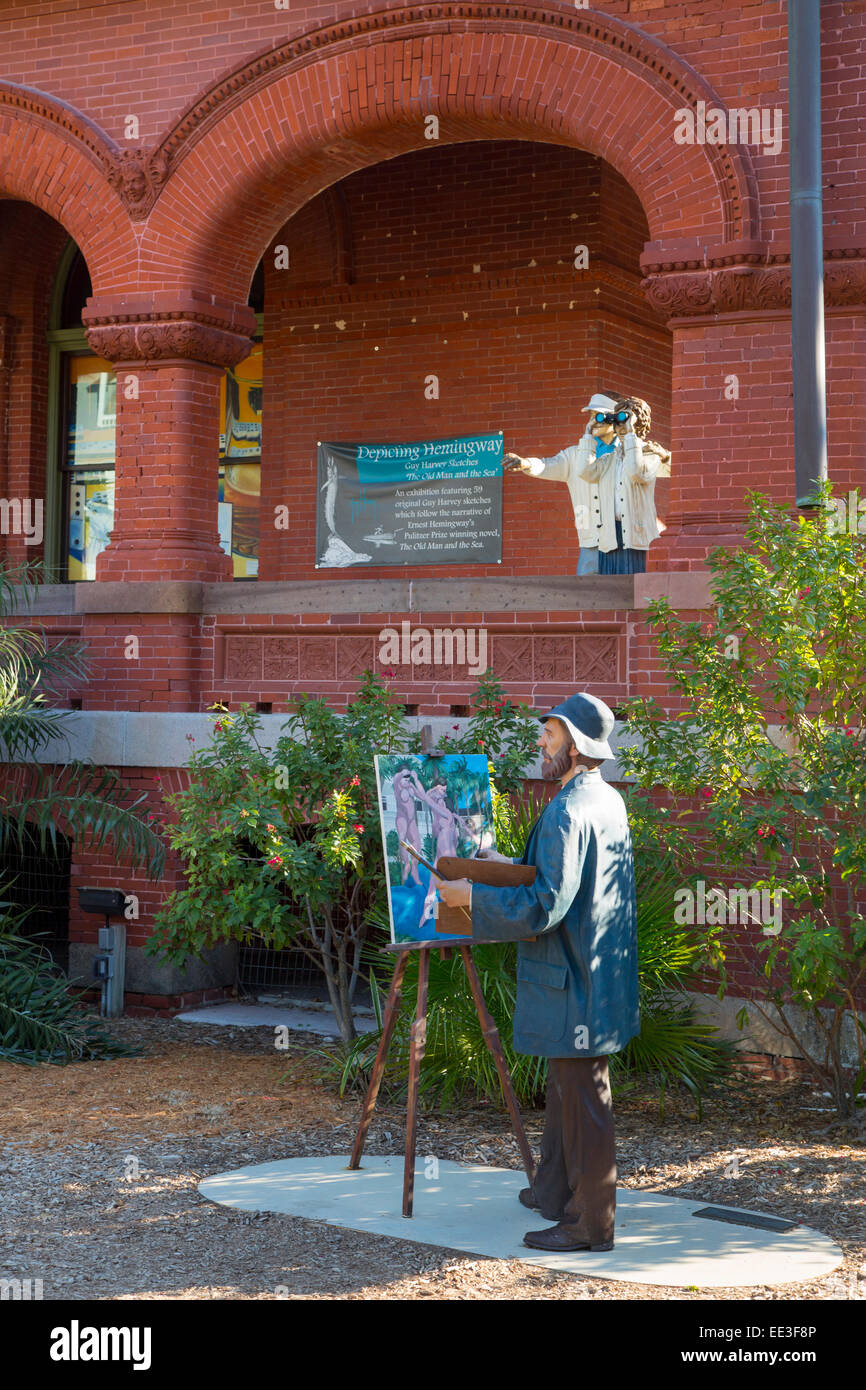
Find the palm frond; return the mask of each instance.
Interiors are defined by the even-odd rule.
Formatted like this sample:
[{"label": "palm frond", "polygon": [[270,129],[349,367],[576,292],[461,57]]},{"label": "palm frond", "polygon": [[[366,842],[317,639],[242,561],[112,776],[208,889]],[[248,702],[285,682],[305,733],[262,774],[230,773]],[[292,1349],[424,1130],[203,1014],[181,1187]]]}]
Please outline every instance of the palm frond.
[{"label": "palm frond", "polygon": [[22,845],[28,828],[37,835],[43,852],[49,847],[56,853],[60,829],[78,847],[100,848],[111,844],[117,857],[146,870],[152,879],[160,878],[165,865],[166,850],[163,840],[137,813],[137,808],[147,803],[147,794],[143,793],[133,799],[116,772],[81,762],[71,762],[60,773],[34,766],[29,786],[0,819],[0,850],[7,837]]}]

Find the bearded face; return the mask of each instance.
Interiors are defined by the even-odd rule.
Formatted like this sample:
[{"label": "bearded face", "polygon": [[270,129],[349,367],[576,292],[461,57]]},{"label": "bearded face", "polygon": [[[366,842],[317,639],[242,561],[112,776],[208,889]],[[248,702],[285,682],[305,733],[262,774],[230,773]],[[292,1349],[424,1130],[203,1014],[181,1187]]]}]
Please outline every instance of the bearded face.
[{"label": "bearded face", "polygon": [[569,739],[557,752],[551,756],[543,753],[542,772],[542,778],[547,781],[560,781],[570,770],[573,745]]}]

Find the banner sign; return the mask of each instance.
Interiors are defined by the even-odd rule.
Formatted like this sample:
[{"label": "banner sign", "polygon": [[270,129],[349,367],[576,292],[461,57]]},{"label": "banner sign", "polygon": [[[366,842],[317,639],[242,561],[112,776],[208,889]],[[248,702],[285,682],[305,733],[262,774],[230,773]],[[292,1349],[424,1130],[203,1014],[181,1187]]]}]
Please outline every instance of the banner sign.
[{"label": "banner sign", "polygon": [[502,477],[503,433],[488,434],[414,443],[386,444],[319,443],[316,524],[316,568],[341,568],[368,565],[455,565],[500,563],[502,542]]}]

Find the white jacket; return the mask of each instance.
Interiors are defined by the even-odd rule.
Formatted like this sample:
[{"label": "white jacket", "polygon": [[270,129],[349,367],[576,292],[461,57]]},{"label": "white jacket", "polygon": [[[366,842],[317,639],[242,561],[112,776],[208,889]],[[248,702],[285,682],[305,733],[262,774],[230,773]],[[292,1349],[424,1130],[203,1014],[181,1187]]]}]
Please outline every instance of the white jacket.
[{"label": "white jacket", "polygon": [[554,456],[546,459],[531,457],[526,460],[532,467],[532,475],[544,479],[567,483],[573,507],[575,526],[577,530],[581,549],[598,547],[597,520],[599,513],[598,487],[587,482],[580,475],[578,460],[583,461],[579,445],[567,447]]},{"label": "white jacket", "polygon": [[[616,511],[620,510],[624,548],[646,550],[665,528],[656,515],[654,499],[655,480],[663,463],[662,458],[651,450],[644,450],[642,441],[630,430],[623,441],[616,440],[614,450],[596,457],[597,439],[586,433],[577,445],[569,446],[550,459],[528,458],[533,475],[566,482],[569,488],[581,547],[596,547],[604,553],[617,549],[615,521]],[[623,459],[618,509],[615,494],[616,464],[618,456]]]}]

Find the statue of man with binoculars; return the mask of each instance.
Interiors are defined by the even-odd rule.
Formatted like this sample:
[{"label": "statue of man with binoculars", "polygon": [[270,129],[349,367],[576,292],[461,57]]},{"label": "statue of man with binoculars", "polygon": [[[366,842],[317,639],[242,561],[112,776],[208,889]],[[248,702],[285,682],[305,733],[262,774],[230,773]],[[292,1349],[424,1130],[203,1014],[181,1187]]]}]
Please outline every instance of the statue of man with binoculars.
[{"label": "statue of man with binoculars", "polygon": [[636,397],[594,394],[584,409],[589,419],[579,444],[569,446],[550,458],[523,457],[513,453],[505,454],[504,467],[549,480],[568,483],[581,547],[577,573],[623,574],[645,572],[647,550],[664,528],[656,515],[654,493],[656,477],[670,475],[670,453],[649,438],[651,415],[648,403]]}]

